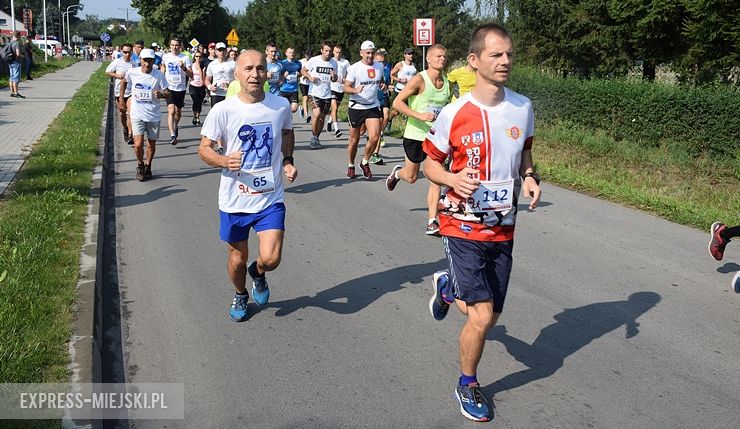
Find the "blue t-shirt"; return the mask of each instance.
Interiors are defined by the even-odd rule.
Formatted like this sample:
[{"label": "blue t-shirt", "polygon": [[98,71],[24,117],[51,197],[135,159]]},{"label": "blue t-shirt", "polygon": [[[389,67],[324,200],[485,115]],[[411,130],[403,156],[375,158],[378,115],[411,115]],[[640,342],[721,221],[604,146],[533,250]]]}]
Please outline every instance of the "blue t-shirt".
[{"label": "blue t-shirt", "polygon": [[281,80],[283,68],[281,62],[273,62],[268,64],[267,65],[267,71],[271,73],[271,78],[268,79],[269,91],[271,93],[280,96],[280,86],[279,81]]},{"label": "blue t-shirt", "polygon": [[384,81],[386,85],[386,90],[382,91],[379,85],[377,93],[379,103],[382,105],[384,104],[387,96],[387,91],[390,84],[391,74],[391,67],[389,63],[385,62],[383,63],[384,75]]},{"label": "blue t-shirt", "polygon": [[300,77],[300,72],[302,65],[299,61],[295,60],[291,61],[287,60],[280,61],[283,68],[283,71],[289,73],[280,89],[280,91],[287,93],[293,93],[298,91],[298,80]]}]

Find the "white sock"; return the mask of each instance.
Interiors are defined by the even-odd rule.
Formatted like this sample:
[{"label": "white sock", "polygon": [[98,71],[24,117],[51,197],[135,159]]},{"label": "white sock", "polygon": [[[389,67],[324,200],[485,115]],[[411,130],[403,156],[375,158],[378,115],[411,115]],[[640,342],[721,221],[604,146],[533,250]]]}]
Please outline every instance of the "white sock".
[{"label": "white sock", "polygon": [[369,164],[369,161],[363,158],[361,162],[362,165],[366,165]]},{"label": "white sock", "polygon": [[348,164],[348,167],[354,167],[354,164],[350,164],[352,163]]},{"label": "white sock", "polygon": [[430,218],[428,221],[428,225],[430,225],[436,221],[436,218]]}]

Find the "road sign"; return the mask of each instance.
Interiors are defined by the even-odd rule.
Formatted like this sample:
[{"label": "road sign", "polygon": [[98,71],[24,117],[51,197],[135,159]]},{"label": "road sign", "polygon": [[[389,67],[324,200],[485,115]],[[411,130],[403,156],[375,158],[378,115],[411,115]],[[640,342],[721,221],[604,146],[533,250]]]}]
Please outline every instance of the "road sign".
[{"label": "road sign", "polygon": [[84,39],[82,36],[74,35],[71,38],[73,43],[84,43]]},{"label": "road sign", "polygon": [[237,46],[239,41],[239,38],[234,28],[232,28],[228,35],[226,37],[227,44],[230,46]]},{"label": "road sign", "polygon": [[100,40],[105,43],[109,42],[111,40],[111,36],[107,33],[105,32],[100,35]]},{"label": "road sign", "polygon": [[416,46],[432,46],[435,42],[435,23],[434,18],[415,18],[413,25],[413,44]]},{"label": "road sign", "polygon": [[200,43],[196,38],[194,38],[189,42],[192,47],[196,47],[201,44]]}]

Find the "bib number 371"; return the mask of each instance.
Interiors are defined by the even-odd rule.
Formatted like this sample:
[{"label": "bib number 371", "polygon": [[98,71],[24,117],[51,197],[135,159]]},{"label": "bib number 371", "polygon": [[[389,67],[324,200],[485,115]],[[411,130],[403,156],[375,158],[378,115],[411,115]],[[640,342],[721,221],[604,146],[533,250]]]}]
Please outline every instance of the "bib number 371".
[{"label": "bib number 371", "polygon": [[242,170],[238,177],[238,188],[241,195],[257,195],[269,193],[274,191],[274,178],[271,166],[270,167],[246,171]]},{"label": "bib number 371", "polygon": [[494,211],[499,212],[512,210],[513,201],[513,180],[508,180],[499,182],[487,181],[482,181],[479,187],[472,196],[472,203],[471,212],[477,212]]}]

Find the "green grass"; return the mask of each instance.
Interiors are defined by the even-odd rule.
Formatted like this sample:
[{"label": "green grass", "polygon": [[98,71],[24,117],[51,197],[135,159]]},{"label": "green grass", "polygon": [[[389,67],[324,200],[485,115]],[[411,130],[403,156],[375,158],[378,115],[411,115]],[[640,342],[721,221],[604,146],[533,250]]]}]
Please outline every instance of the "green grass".
[{"label": "green grass", "polygon": [[[74,57],[64,57],[63,59],[59,60],[53,57],[49,57],[48,64],[44,62],[42,50],[37,52],[41,52],[40,58],[38,55],[34,54],[34,63],[31,69],[31,74],[34,79],[44,75],[67,67],[81,60]],[[0,88],[9,86],[8,76],[6,75],[0,77]],[[21,74],[22,79],[20,83],[19,90],[22,91],[23,87],[23,83],[25,80],[25,75],[22,69]]]},{"label": "green grass", "polygon": [[99,137],[101,122],[109,79],[104,75],[103,67],[81,88],[51,125],[34,149],[12,188],[6,190],[5,198],[0,201],[0,383],[17,383],[67,382],[68,346],[73,318],[72,305],[75,298],[86,208]]},{"label": "green grass", "polygon": [[625,141],[616,142],[603,131],[589,129],[565,122],[538,124],[533,152],[533,157],[545,181],[646,211],[677,223],[706,229],[716,220],[735,225],[740,224],[740,160],[728,158],[724,163],[712,158],[695,158],[673,145],[651,148]]}]

